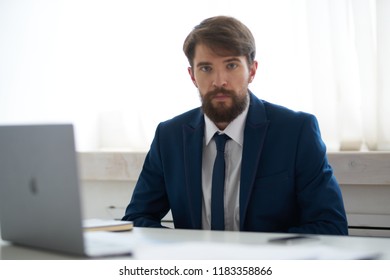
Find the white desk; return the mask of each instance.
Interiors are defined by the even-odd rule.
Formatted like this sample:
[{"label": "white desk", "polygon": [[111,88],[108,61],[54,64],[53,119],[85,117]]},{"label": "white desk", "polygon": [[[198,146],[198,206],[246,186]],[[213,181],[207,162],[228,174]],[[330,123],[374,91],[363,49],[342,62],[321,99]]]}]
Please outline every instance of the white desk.
[{"label": "white desk", "polygon": [[[219,258],[228,259],[247,259],[256,258],[256,256],[248,254],[250,248],[262,252],[259,256],[264,259],[275,259],[275,253],[282,252],[283,259],[289,259],[288,251],[295,252],[299,249],[307,248],[311,250],[318,250],[326,248],[340,252],[375,252],[380,253],[380,259],[390,260],[390,238],[360,237],[326,236],[316,236],[315,241],[304,241],[300,243],[276,245],[270,245],[269,239],[291,235],[286,234],[259,233],[239,232],[219,232],[213,231],[191,230],[158,229],[148,228],[135,228],[130,232],[117,233],[118,237],[133,243],[135,239],[138,246],[138,251],[154,248],[150,253],[154,254],[154,258],[161,259],[175,259],[175,249],[177,254],[182,254],[179,259],[193,259],[205,257],[207,259]],[[0,251],[1,259],[77,259],[82,257],[66,255],[13,245],[0,239]],[[233,248],[234,252],[227,253],[223,252],[223,257],[213,250],[228,250]],[[208,251],[197,254],[188,250],[189,248]],[[336,258],[337,260],[339,255],[335,254]],[[144,257],[149,255],[141,254]],[[295,258],[294,254],[290,257]],[[276,259],[280,258],[279,254]]]}]

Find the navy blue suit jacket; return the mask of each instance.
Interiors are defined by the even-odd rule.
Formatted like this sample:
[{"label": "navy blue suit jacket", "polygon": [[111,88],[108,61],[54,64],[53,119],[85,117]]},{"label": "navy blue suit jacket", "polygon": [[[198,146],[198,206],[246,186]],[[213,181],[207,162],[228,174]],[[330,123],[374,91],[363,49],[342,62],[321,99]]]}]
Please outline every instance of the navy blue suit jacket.
[{"label": "navy blue suit jacket", "polygon": [[[317,234],[348,234],[347,223],[341,192],[327,159],[325,146],[321,138],[316,118],[309,114],[290,110],[261,100],[250,93],[250,105],[245,126],[239,199],[240,215],[240,231],[312,233]],[[175,228],[201,229],[202,200],[201,171],[203,142],[205,122],[202,110],[197,108],[159,124],[149,152],[146,157],[142,171],[123,219],[134,221],[135,226],[161,227],[161,219],[171,210]]]}]

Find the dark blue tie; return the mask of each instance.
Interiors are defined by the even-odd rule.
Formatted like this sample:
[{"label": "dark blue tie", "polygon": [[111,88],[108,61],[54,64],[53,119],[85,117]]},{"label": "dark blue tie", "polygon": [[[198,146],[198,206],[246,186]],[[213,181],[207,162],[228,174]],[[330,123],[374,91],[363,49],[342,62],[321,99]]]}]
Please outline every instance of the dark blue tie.
[{"label": "dark blue tie", "polygon": [[224,194],[225,172],[225,161],[224,154],[226,141],[231,138],[225,134],[218,134],[218,131],[214,136],[215,144],[216,142],[217,154],[215,160],[213,169],[212,182],[211,208],[211,230],[224,230],[225,227],[224,222]]}]

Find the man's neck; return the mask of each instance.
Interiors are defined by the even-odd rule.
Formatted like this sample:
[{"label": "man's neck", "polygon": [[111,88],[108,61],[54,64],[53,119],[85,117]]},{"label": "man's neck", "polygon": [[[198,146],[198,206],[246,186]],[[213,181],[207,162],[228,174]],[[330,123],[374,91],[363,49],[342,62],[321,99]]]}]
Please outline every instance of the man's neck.
[{"label": "man's neck", "polygon": [[230,124],[227,122],[218,122],[220,123],[215,123],[215,124],[218,128],[218,129],[222,131],[226,129],[225,128]]}]

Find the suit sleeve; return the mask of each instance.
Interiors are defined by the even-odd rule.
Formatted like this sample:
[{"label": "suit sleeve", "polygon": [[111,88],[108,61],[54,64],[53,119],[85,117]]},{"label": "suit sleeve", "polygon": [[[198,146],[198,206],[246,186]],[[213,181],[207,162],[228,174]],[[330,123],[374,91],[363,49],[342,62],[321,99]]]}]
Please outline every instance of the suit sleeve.
[{"label": "suit sleeve", "polygon": [[159,125],[149,151],[146,157],[141,173],[137,182],[130,202],[126,209],[125,215],[121,220],[126,220],[133,221],[135,226],[142,227],[162,227],[161,223],[161,219],[166,215],[169,210],[169,204],[165,188],[165,184],[163,172],[163,166],[161,158],[159,143],[159,137],[160,125]]},{"label": "suit sleeve", "polygon": [[329,164],[326,154],[326,148],[321,138],[320,132],[316,118],[310,115],[303,123],[297,149],[295,183],[297,190],[297,198],[300,209],[300,225],[289,229],[290,233],[312,233],[327,234],[348,235],[348,230],[347,221],[341,191],[337,181],[333,174],[333,170]]}]

